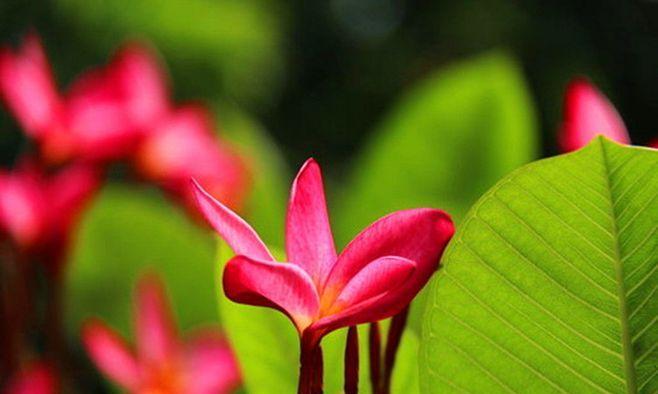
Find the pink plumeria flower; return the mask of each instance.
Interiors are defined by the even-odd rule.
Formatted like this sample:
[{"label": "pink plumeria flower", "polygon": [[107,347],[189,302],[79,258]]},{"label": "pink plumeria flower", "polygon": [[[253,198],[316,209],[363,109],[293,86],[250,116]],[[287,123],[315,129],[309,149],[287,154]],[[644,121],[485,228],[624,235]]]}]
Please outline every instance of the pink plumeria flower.
[{"label": "pink plumeria flower", "polygon": [[83,329],[83,339],[84,345],[93,362],[106,376],[131,393],[144,394],[218,394],[229,393],[239,385],[240,375],[236,361],[225,339],[215,331],[200,332],[189,340],[184,342],[179,338],[161,282],[154,277],[148,276],[139,281],[136,295],[137,299],[135,313],[136,347],[135,352],[121,339],[117,333],[100,321],[94,319],[87,322]]},{"label": "pink plumeria flower", "polygon": [[567,152],[579,149],[585,146],[597,135],[602,135],[614,141],[624,144],[630,144],[631,141],[621,116],[610,102],[596,87],[584,79],[579,78],[572,81],[567,88],[564,100],[564,107],[563,122],[559,131],[559,143],[562,151]]},{"label": "pink plumeria flower", "polygon": [[13,377],[2,392],[5,394],[55,394],[59,392],[59,387],[58,380],[52,370],[47,364],[41,363],[34,363],[18,373],[15,377]]},{"label": "pink plumeria flower", "polygon": [[133,152],[142,137],[169,112],[169,91],[166,75],[154,51],[144,45],[133,43],[127,43],[119,49],[106,67],[92,70],[80,76],[71,87],[66,104],[69,115],[68,127],[78,145],[78,154],[87,157],[102,159],[125,158]]},{"label": "pink plumeria flower", "polygon": [[425,284],[438,266],[440,257],[454,230],[450,217],[442,210],[422,208],[395,212],[375,222],[358,235],[339,256],[336,251],[328,217],[320,167],[312,158],[303,165],[292,186],[286,222],[286,242],[287,262],[277,262],[256,233],[246,222],[215,199],[195,183],[199,207],[206,218],[237,255],[226,264],[223,276],[224,291],[231,300],[241,303],[274,308],[286,314],[294,324],[307,346],[315,347],[323,335],[335,329],[388,318],[404,309]]},{"label": "pink plumeria flower", "polygon": [[124,158],[131,152],[145,128],[160,118],[168,108],[166,78],[157,59],[149,49],[135,44],[128,44],[119,51],[108,66],[88,72],[74,82],[68,94],[64,95],[58,91],[45,53],[38,37],[34,34],[29,34],[22,45],[17,51],[4,47],[0,52],[0,92],[4,100],[28,135],[37,141],[46,160],[55,164],[76,159],[91,161],[102,161]]},{"label": "pink plumeria flower", "polygon": [[99,186],[100,178],[98,171],[85,165],[73,165],[52,174],[43,173],[38,167],[26,162],[11,172],[0,172],[0,229],[7,235],[22,253],[32,256],[38,253],[54,272],[61,268],[70,236],[79,216]]},{"label": "pink plumeria flower", "polygon": [[213,196],[232,208],[239,210],[244,200],[250,181],[249,175],[243,159],[224,141],[220,140],[215,136],[212,118],[205,108],[195,105],[188,105],[174,110],[145,137],[136,153],[136,166],[144,178],[155,182],[181,200],[192,212],[197,213],[195,198],[189,186],[189,178],[195,178],[208,189]]}]

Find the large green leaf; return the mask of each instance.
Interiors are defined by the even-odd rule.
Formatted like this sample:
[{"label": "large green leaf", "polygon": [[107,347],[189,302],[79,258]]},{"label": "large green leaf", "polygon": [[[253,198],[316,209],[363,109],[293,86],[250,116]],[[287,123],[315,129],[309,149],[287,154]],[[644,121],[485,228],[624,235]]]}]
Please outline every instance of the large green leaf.
[{"label": "large green leaf", "polygon": [[472,208],[444,257],[443,268],[433,281],[424,319],[421,359],[421,388],[424,393],[463,392],[568,392],[655,393],[658,389],[658,225],[658,151],[617,145],[600,137],[578,152],[532,163],[514,172],[499,182]]},{"label": "large green leaf", "polygon": [[504,175],[519,166],[536,158],[536,138],[534,112],[521,72],[517,64],[504,54],[492,53],[456,64],[431,76],[409,92],[395,107],[373,134],[373,139],[354,166],[355,173],[346,191],[337,220],[338,238],[344,243],[363,227],[377,218],[394,210],[422,206],[441,207],[459,219],[478,197]]},{"label": "large green leaf", "polygon": [[72,334],[76,337],[82,321],[91,316],[100,317],[129,336],[132,323],[133,288],[137,276],[149,269],[163,276],[182,326],[187,327],[216,321],[213,272],[214,250],[213,239],[204,228],[191,222],[182,211],[153,190],[141,187],[116,184],[109,184],[104,189],[87,214],[79,232],[73,257],[68,274],[66,305],[68,323]]}]

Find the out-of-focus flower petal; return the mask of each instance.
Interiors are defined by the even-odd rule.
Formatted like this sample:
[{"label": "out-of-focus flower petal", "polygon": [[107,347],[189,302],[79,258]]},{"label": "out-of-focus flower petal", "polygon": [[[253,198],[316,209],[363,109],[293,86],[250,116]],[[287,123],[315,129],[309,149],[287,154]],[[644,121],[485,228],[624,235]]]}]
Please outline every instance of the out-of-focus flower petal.
[{"label": "out-of-focus flower petal", "polygon": [[630,144],[631,142],[622,119],[612,104],[597,88],[586,80],[581,78],[573,80],[567,87],[564,102],[563,122],[559,131],[559,141],[561,149],[565,152],[576,150],[588,144],[591,139],[598,135],[603,135],[612,140],[625,144]]},{"label": "out-of-focus flower petal", "polygon": [[168,94],[167,77],[156,53],[149,47],[143,44],[133,42],[125,45],[120,49],[110,66],[113,74],[114,83],[122,89],[126,97],[128,110],[134,122],[140,125],[146,125],[161,117],[168,110]]},{"label": "out-of-focus flower petal", "polygon": [[142,141],[136,155],[136,166],[144,178],[158,183],[166,190],[196,209],[195,197],[189,183],[190,177],[195,179],[214,197],[234,209],[241,206],[249,184],[248,171],[242,158],[229,146],[214,135],[212,117],[206,109],[195,105],[187,105],[173,111],[158,124]]},{"label": "out-of-focus flower petal", "polygon": [[84,165],[70,165],[52,177],[47,188],[47,193],[49,201],[49,209],[54,215],[53,220],[64,232],[68,232],[71,226],[89,201],[91,196],[95,193],[100,185],[101,179],[99,171],[95,167]]},{"label": "out-of-focus flower petal", "polygon": [[[103,68],[92,70],[78,78],[71,88],[66,102],[67,118],[66,130],[72,137],[77,149],[76,154],[91,160],[103,160],[124,158],[134,150],[141,137],[164,117],[169,107],[165,75],[154,53],[143,46],[131,43],[119,50],[111,62]],[[50,140],[46,147],[48,151],[56,151],[58,140]]]},{"label": "out-of-focus flower petal", "polygon": [[0,226],[7,232],[19,246],[27,248],[35,246],[43,237],[48,227],[46,216],[47,208],[44,194],[37,178],[31,174],[21,171],[0,174]]},{"label": "out-of-focus flower petal", "polygon": [[136,338],[137,356],[141,362],[151,363],[149,362],[161,363],[171,360],[179,349],[178,334],[170,310],[170,306],[167,301],[162,283],[154,276],[146,275],[139,281],[136,292],[137,298],[135,314],[136,322]]},{"label": "out-of-focus flower petal", "polygon": [[200,333],[191,338],[186,347],[186,382],[188,382],[187,392],[191,394],[228,394],[240,384],[241,376],[237,362],[226,340],[214,330]]},{"label": "out-of-focus flower petal", "polygon": [[253,259],[249,257],[239,255],[230,260],[226,265],[223,276],[223,286],[227,297],[236,302],[253,305],[270,307],[280,310],[290,317],[301,333],[319,313],[319,301],[316,289],[311,279],[303,269],[296,265],[289,263],[283,263]]},{"label": "out-of-focus flower petal", "polygon": [[0,52],[0,91],[6,103],[28,134],[34,137],[40,137],[56,121],[61,104],[48,61],[38,36],[30,33],[25,39],[21,47],[15,52],[9,48],[3,48]]},{"label": "out-of-focus flower petal", "polygon": [[82,334],[83,343],[89,356],[100,370],[110,378],[129,390],[136,390],[139,383],[139,369],[135,358],[128,348],[124,341],[112,330],[103,323],[96,320],[90,320],[85,324]]},{"label": "out-of-focus flower petal", "polygon": [[58,392],[58,380],[52,370],[47,364],[41,363],[34,363],[26,369],[22,371],[9,382],[6,389],[3,393],[8,394],[54,394]]},{"label": "out-of-focus flower petal", "polygon": [[195,194],[199,208],[209,223],[220,235],[228,244],[237,255],[242,255],[259,260],[274,261],[274,259],[265,245],[254,230],[240,217],[214,198],[208,193],[195,181],[193,182]]},{"label": "out-of-focus flower petal", "polygon": [[288,260],[302,267],[311,277],[318,288],[322,286],[337,257],[335,247],[328,216],[322,177],[320,168],[314,159],[308,159],[300,170],[292,186],[287,214],[286,231],[286,248]]}]

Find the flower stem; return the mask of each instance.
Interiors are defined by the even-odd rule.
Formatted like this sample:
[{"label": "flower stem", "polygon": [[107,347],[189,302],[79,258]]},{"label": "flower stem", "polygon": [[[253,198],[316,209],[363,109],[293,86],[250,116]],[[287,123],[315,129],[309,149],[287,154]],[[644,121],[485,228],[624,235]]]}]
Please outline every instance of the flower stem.
[{"label": "flower stem", "polygon": [[389,394],[391,390],[391,383],[393,370],[397,353],[401,340],[402,334],[407,322],[409,308],[408,306],[399,313],[393,317],[388,334],[385,352],[384,369],[384,379],[382,383],[382,394]]},{"label": "flower stem", "polygon": [[373,394],[380,394],[381,356],[381,342],[379,324],[377,321],[370,324],[369,337],[369,350],[370,372],[370,378]]},{"label": "flower stem", "polygon": [[319,344],[319,340],[309,335],[304,334],[301,339],[300,346],[300,368],[298,386],[298,394],[322,394],[323,366],[322,351]]},{"label": "flower stem", "polygon": [[48,277],[47,290],[48,299],[47,302],[45,321],[45,328],[47,336],[47,340],[48,352],[52,361],[54,361],[57,367],[62,366],[66,364],[66,350],[63,326],[63,276],[59,272]]},{"label": "flower stem", "polygon": [[356,326],[349,327],[346,343],[345,358],[344,362],[345,366],[345,373],[344,390],[345,394],[358,394],[359,364],[358,330]]}]

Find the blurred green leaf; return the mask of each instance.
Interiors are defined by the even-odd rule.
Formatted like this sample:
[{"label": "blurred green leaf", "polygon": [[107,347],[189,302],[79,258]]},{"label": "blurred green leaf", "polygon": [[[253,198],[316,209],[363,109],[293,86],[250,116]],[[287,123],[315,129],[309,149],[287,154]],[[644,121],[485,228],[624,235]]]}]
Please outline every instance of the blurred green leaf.
[{"label": "blurred green leaf", "polygon": [[88,212],[81,226],[68,275],[66,302],[67,320],[71,334],[77,336],[82,320],[91,316],[100,317],[131,338],[133,286],[139,274],[150,269],[163,276],[182,328],[217,321],[213,274],[214,248],[213,239],[205,229],[190,221],[180,209],[172,205],[154,190],[134,186],[108,184]]},{"label": "blurred green leaf", "polygon": [[425,311],[420,363],[423,393],[474,392],[652,393],[658,390],[657,362],[658,358],[658,299],[655,295],[658,284],[657,236],[658,206],[654,203],[658,192],[658,152],[651,149],[622,146],[599,137],[582,150],[529,164],[507,176],[487,192],[470,211],[444,256],[443,266],[430,285],[430,301]]},{"label": "blurred green leaf", "polygon": [[[393,109],[373,135],[373,139],[354,165],[355,171],[337,211],[335,230],[339,243],[345,243],[359,230],[378,218],[395,210],[427,206],[444,209],[458,222],[469,207],[486,189],[511,170],[535,158],[537,139],[533,107],[519,66],[505,54],[496,52],[477,57],[451,66],[431,76],[409,92]],[[414,302],[410,316],[410,326],[419,329],[419,314],[425,297],[423,293]]]},{"label": "blurred green leaf", "polygon": [[263,240],[270,245],[283,246],[283,236],[285,212],[287,204],[288,189],[291,182],[287,167],[278,148],[261,125],[234,106],[224,104],[217,106],[221,135],[235,144],[247,159],[253,174],[253,188],[242,214],[257,231]]},{"label": "blurred green leaf", "polygon": [[374,133],[371,141],[354,165],[354,173],[336,217],[339,238],[344,243],[363,227],[380,217],[395,210],[423,206],[442,208],[459,220],[474,201],[490,186],[508,172],[534,159],[537,153],[537,140],[535,119],[530,97],[518,65],[505,54],[492,53],[453,65],[432,75],[410,91],[393,109]]},{"label": "blurred green leaf", "polygon": [[103,0],[97,1],[75,0],[58,0],[56,4],[61,19],[66,20],[80,31],[80,37],[87,40],[88,45],[101,49],[100,53],[107,53],[126,38],[143,37],[153,41],[165,56],[179,82],[179,87],[185,89],[186,85],[197,84],[190,91],[197,94],[201,91],[210,94],[216,91],[245,103],[267,100],[277,88],[283,67],[283,60],[281,52],[283,33],[281,9],[274,3],[258,0],[213,0]]}]

